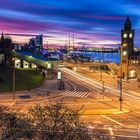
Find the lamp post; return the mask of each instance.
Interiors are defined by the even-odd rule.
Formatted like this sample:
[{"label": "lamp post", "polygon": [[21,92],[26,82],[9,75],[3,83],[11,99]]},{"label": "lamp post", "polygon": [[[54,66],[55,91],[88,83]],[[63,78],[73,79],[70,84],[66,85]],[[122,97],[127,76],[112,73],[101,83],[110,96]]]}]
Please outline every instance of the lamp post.
[{"label": "lamp post", "polygon": [[[123,100],[122,93],[122,61],[121,63],[122,59],[122,54],[121,56],[120,60],[121,58],[120,65],[120,76],[119,87],[120,95],[119,99],[120,103],[120,111],[122,111],[122,104]],[[122,46],[121,48],[121,55],[122,53]]]},{"label": "lamp post", "polygon": [[100,72],[100,78],[101,82],[103,78],[102,68],[104,59],[103,53],[103,50],[104,46],[102,46],[101,51],[101,59]]},{"label": "lamp post", "polygon": [[122,77],[121,77],[119,82],[120,86],[119,84],[120,90],[119,88],[120,92],[120,96],[119,98],[120,104],[120,111],[122,111],[122,100],[123,102],[122,95]]},{"label": "lamp post", "polygon": [[102,71],[104,58],[103,50],[104,46],[102,46],[101,51],[101,64],[100,68],[101,72],[100,75],[100,79],[102,83],[102,93],[104,99],[105,88],[104,85],[103,76],[103,72]]},{"label": "lamp post", "polygon": [[105,90],[104,81],[102,81],[102,90],[103,100],[105,95]]},{"label": "lamp post", "polygon": [[15,100],[15,92],[16,88],[15,90],[16,85],[15,72],[15,58],[12,58],[14,64],[12,69],[12,73],[13,85],[13,100]]},{"label": "lamp post", "polygon": [[103,64],[102,60],[101,60],[100,73],[100,79],[102,82],[102,62]]}]

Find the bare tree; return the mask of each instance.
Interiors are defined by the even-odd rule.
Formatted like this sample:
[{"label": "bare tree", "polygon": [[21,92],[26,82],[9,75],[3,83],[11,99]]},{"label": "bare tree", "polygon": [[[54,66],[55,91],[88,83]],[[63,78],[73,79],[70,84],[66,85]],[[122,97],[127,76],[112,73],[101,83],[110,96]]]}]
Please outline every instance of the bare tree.
[{"label": "bare tree", "polygon": [[0,122],[0,126],[2,134],[1,135],[1,140],[15,140],[20,139],[47,140],[86,140],[84,139],[90,140],[91,138],[89,134],[88,135],[88,130],[86,126],[79,120],[80,113],[78,112],[81,110],[75,110],[71,109],[64,105],[60,103],[54,103],[56,104],[42,105],[36,105],[32,107],[30,107],[29,111],[27,114],[15,113],[11,112],[11,111],[4,107],[0,107],[0,117],[1,115]]},{"label": "bare tree", "polygon": [[33,134],[34,132],[29,120],[28,121],[26,116],[25,118],[25,115],[18,113],[20,114],[14,113],[16,112],[12,112],[7,108],[9,107],[1,106],[0,107],[0,128],[1,136],[1,140],[15,140],[20,138],[24,138],[29,139],[33,138],[34,134]]},{"label": "bare tree", "polygon": [[83,140],[87,139],[90,140],[87,129],[81,121],[80,123],[79,116],[79,110],[74,110],[67,107],[60,103],[55,103],[57,104],[45,105],[44,106],[38,105],[34,106],[29,109],[29,117],[34,125],[36,130],[36,136],[38,139],[45,140]]}]

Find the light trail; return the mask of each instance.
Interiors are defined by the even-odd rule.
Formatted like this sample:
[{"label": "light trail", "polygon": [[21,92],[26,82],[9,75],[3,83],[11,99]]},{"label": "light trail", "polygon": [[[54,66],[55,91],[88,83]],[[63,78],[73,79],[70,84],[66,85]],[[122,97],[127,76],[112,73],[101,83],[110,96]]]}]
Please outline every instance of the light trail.
[{"label": "light trail", "polygon": [[[100,90],[101,92],[102,88],[102,83],[92,78],[88,77],[85,76],[85,75],[78,73],[77,73],[74,71],[67,68],[60,68],[58,69],[65,73],[72,76],[73,77],[77,78],[79,80],[84,83],[93,88],[94,86],[94,90],[98,90],[98,91]],[[105,89],[110,91],[110,90],[116,93],[117,93],[121,92],[117,89],[118,88],[111,85],[106,84],[104,85]],[[134,94],[129,91],[125,90],[123,90],[123,95],[133,98],[138,100],[139,98],[140,100],[140,96],[132,95]]]}]

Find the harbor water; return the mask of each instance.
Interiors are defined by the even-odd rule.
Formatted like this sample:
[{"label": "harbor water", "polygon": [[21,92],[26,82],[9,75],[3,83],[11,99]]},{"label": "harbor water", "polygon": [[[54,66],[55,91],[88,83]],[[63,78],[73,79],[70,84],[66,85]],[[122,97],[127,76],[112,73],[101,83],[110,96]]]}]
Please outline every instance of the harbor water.
[{"label": "harbor water", "polygon": [[90,57],[91,60],[95,61],[99,61],[110,62],[118,64],[120,63],[120,53],[112,52],[93,52],[79,51],[71,51],[72,54],[77,54],[82,55],[86,57]]}]

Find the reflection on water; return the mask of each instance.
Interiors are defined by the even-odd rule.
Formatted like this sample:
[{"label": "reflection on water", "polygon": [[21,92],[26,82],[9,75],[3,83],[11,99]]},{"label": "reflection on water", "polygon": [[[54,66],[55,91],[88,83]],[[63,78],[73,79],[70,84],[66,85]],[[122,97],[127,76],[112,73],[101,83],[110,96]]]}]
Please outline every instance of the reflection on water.
[{"label": "reflection on water", "polygon": [[80,54],[84,56],[87,56],[91,58],[91,60],[99,61],[103,60],[105,62],[111,62],[119,64],[120,62],[120,53],[111,53],[97,52],[87,52],[75,51],[70,52],[73,54]]}]

